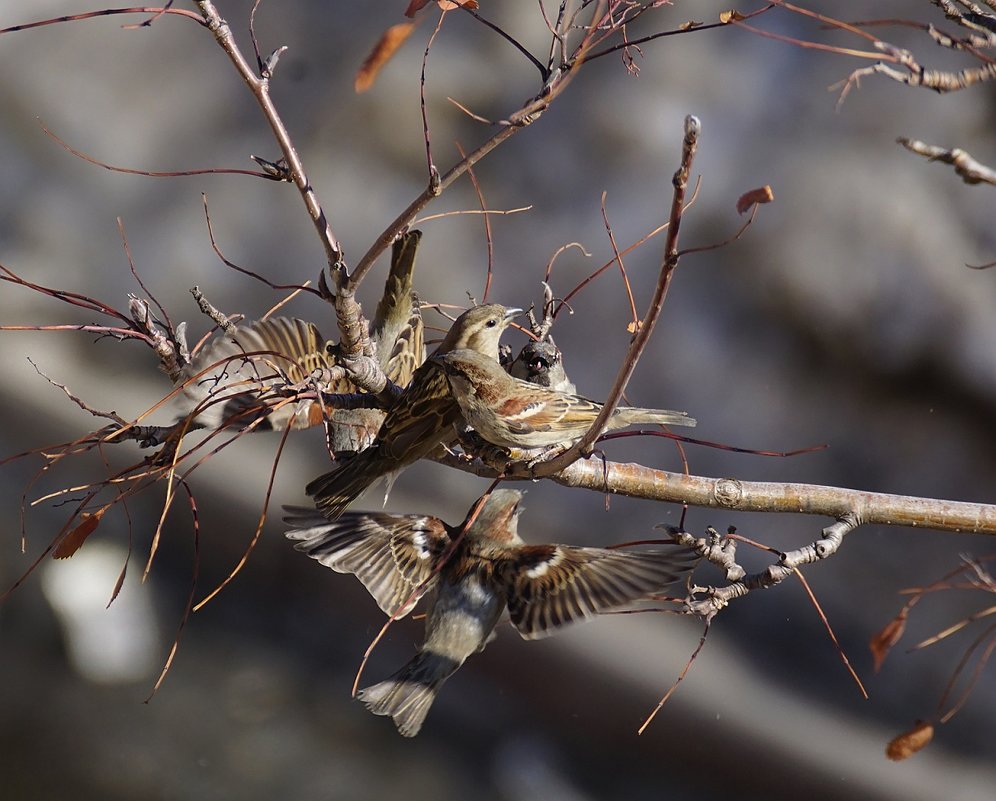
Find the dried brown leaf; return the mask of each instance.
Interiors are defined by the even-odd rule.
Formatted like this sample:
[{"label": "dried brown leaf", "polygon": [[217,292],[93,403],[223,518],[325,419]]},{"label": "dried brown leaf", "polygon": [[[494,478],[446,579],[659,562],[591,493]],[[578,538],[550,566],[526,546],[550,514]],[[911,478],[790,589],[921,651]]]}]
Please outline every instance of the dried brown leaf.
[{"label": "dried brown leaf", "polygon": [[724,24],[745,20],[746,16],[736,10],[728,10],[730,11],[721,12],[719,16],[720,22]]},{"label": "dried brown leaf", "polygon": [[420,10],[432,0],[411,0],[404,13],[405,16],[411,18]]},{"label": "dried brown leaf", "polygon": [[[453,10],[462,7],[475,10],[479,7],[477,0],[435,0],[436,3],[441,10],[446,11]],[[420,10],[434,0],[412,0],[405,11],[405,16],[412,18]]]},{"label": "dried brown leaf", "polygon": [[123,586],[127,573],[127,561],[126,561],[112,591],[110,598],[107,605],[109,609],[110,606],[118,596]]},{"label": "dried brown leaf", "polygon": [[678,30],[681,31],[691,30],[699,27],[704,24],[703,22],[694,20],[690,20],[685,22],[678,26]]},{"label": "dried brown leaf", "polygon": [[886,754],[889,759],[895,761],[905,760],[929,744],[934,734],[934,726],[927,722],[919,722],[911,729],[897,736],[887,745]]},{"label": "dried brown leaf", "polygon": [[869,644],[874,660],[874,669],[877,673],[891,649],[899,640],[904,632],[909,611],[909,607],[904,607],[895,618],[888,623],[877,633],[873,636]]},{"label": "dried brown leaf", "polygon": [[360,67],[354,82],[354,88],[357,93],[362,93],[371,88],[379,72],[411,34],[415,27],[415,23],[405,22],[390,27],[382,35]]},{"label": "dried brown leaf", "polygon": [[753,189],[741,195],[737,202],[736,206],[738,213],[742,214],[756,204],[764,204],[773,202],[774,198],[773,191],[769,184],[761,187]]},{"label": "dried brown leaf", "polygon": [[96,530],[105,509],[101,509],[94,513],[81,513],[82,521],[61,540],[52,553],[54,559],[64,559],[73,556],[91,534]]}]

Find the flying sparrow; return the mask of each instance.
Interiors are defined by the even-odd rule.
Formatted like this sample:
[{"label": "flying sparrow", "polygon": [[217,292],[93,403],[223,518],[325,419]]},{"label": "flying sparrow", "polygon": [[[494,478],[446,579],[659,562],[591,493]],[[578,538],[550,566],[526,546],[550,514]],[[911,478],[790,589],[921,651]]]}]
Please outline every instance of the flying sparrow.
[{"label": "flying sparrow", "polygon": [[[495,360],[468,350],[455,350],[445,354],[434,355],[423,369],[435,367],[444,373],[465,420],[482,438],[495,445],[507,448],[567,447],[583,436],[601,411],[602,405],[577,395],[555,391],[508,375]],[[637,424],[664,424],[694,426],[696,421],[683,412],[629,407],[618,407],[607,422],[606,431]]]},{"label": "flying sparrow", "polygon": [[400,617],[408,613],[423,594],[429,595],[425,640],[414,658],[386,680],[361,690],[357,696],[374,714],[391,716],[402,736],[416,736],[442,684],[473,654],[484,649],[507,605],[511,621],[525,640],[550,636],[561,626],[627,605],[660,592],[693,569],[698,559],[692,550],[676,546],[666,550],[628,551],[560,545],[525,545],[516,531],[521,492],[499,488],[490,494],[474,521],[451,527],[437,517],[349,511],[333,522],[312,510],[287,506],[285,521],[294,527],[286,534],[301,551],[338,572],[355,574],[386,613]]},{"label": "flying sparrow", "polygon": [[[305,489],[313,497],[319,510],[330,519],[335,519],[378,478],[394,473],[428,455],[440,445],[455,438],[454,425],[460,421],[460,409],[452,397],[444,374],[427,362],[415,372],[409,385],[395,401],[381,425],[373,444],[333,470],[313,480]],[[471,308],[458,317],[434,354],[444,354],[456,349],[478,353],[493,359],[497,358],[499,338],[512,319],[521,313],[520,309],[490,304]]]}]

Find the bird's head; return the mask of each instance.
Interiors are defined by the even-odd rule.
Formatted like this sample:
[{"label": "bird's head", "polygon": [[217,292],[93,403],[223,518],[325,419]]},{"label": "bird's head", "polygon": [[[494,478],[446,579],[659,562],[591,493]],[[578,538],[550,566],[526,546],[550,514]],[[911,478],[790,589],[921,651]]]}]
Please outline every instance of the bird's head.
[{"label": "bird's head", "polygon": [[500,488],[493,490],[467,532],[467,536],[490,539],[507,545],[521,542],[517,532],[517,519],[522,510],[520,506],[523,493],[517,490]]},{"label": "bird's head", "polygon": [[522,309],[507,307],[497,304],[486,304],[471,308],[456,319],[435,353],[443,353],[458,349],[470,349],[497,359],[500,336],[513,319],[522,313]]},{"label": "bird's head", "polygon": [[556,345],[549,341],[529,341],[523,348],[514,363],[511,371],[513,375],[543,386],[550,386],[552,382],[550,377],[556,375],[558,381],[562,372],[562,355]]}]

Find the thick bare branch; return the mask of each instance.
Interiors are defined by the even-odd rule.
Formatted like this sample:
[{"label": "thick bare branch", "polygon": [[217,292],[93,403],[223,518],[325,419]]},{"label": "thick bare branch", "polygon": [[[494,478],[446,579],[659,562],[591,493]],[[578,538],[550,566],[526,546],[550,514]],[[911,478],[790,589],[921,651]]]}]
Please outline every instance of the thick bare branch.
[{"label": "thick bare branch", "polygon": [[[828,486],[794,483],[756,482],[680,474],[648,467],[637,463],[621,463],[590,457],[575,462],[548,478],[562,485],[629,497],[735,511],[808,514],[841,519],[852,513],[863,524],[896,525],[956,533],[996,535],[996,505],[982,504],[879,493]],[[527,462],[515,462],[501,470],[478,459],[471,461],[462,456],[442,455],[436,461],[485,477],[503,476],[506,480],[530,480],[535,477]]]}]

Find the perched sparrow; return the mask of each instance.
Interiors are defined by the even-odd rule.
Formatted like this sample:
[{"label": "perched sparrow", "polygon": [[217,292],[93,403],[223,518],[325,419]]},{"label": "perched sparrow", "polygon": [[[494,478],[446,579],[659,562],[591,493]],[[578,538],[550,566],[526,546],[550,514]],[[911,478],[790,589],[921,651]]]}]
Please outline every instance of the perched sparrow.
[{"label": "perched sparrow", "polygon": [[[320,373],[333,367],[336,344],[324,339],[314,324],[292,318],[278,317],[238,326],[233,336],[220,336],[203,348],[183,370],[180,381],[187,382],[178,400],[178,422],[195,413],[191,427],[216,429],[227,423],[244,426],[265,415],[257,430],[308,428],[330,418],[330,435],[337,450],[358,450],[370,443],[385,414],[379,410],[323,410],[316,400],[290,402],[276,390],[301,382],[317,372],[318,388],[329,393],[356,393],[356,387],[345,379],[330,384]],[[418,303],[413,296],[412,275],[421,232],[410,231],[395,242],[389,274],[371,329],[371,338],[377,347],[378,359],[389,380],[405,387],[424,358],[423,329]]]},{"label": "perched sparrow", "polygon": [[413,230],[402,235],[394,242],[390,269],[381,298],[370,326],[370,336],[377,348],[377,358],[387,377],[401,387],[407,386],[418,367],[425,361],[425,352],[423,326],[419,304],[414,296],[413,276],[417,252],[422,236],[421,231]]},{"label": "perched sparrow", "polygon": [[508,368],[509,375],[537,385],[550,388],[560,392],[575,394],[577,389],[566,374],[560,349],[550,340],[539,341],[529,340]]},{"label": "perched sparrow", "polygon": [[[667,550],[628,551],[558,545],[525,545],[516,532],[521,492],[499,489],[491,493],[476,519],[462,532],[464,525],[452,527],[436,517],[363,512],[347,513],[332,523],[312,510],[288,507],[286,521],[295,527],[286,534],[299,549],[337,572],[356,574],[386,613],[401,616],[413,609],[416,590],[431,591],[424,642],[414,659],[386,680],[362,690],[356,695],[374,714],[391,716],[402,736],[416,736],[443,682],[473,654],[484,649],[507,605],[512,622],[525,640],[552,635],[557,628],[659,593],[693,569],[698,559],[692,550],[675,546]],[[458,541],[455,549],[444,562],[444,555]]]},{"label": "perched sparrow", "polygon": [[[425,360],[424,334],[419,302],[414,294],[413,277],[416,256],[422,233],[416,229],[402,235],[394,242],[390,268],[382,296],[370,326],[370,337],[377,349],[377,359],[387,378],[400,387],[407,387],[416,370]],[[386,413],[377,409],[326,409],[329,448],[334,452],[361,451],[373,442]],[[346,392],[354,392],[356,388],[350,387]]]},{"label": "perched sparrow", "polygon": [[[497,362],[481,354],[467,350],[455,350],[445,354],[435,355],[425,364],[429,368],[436,367],[446,374],[450,387],[467,423],[483,438],[492,444],[504,447],[533,448],[569,445],[582,437],[600,412],[602,405],[577,395],[559,392],[509,376]],[[645,423],[694,426],[696,421],[683,412],[629,407],[618,407],[607,422],[607,430]]]},{"label": "perched sparrow", "polygon": [[[444,374],[427,362],[415,372],[410,384],[395,401],[381,425],[373,445],[347,460],[334,470],[315,479],[305,489],[315,500],[317,507],[328,519],[335,519],[378,478],[394,473],[431,453],[439,445],[455,438],[454,426],[460,419],[460,409],[452,397]],[[456,349],[496,358],[500,334],[521,310],[494,304],[473,307],[456,319],[435,354],[444,354]]]}]

